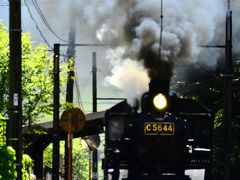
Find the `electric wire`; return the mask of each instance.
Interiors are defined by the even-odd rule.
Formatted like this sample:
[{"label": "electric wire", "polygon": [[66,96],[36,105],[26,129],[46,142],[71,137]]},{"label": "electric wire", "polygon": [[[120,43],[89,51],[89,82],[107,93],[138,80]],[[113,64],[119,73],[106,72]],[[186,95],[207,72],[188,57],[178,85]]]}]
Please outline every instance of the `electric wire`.
[{"label": "electric wire", "polygon": [[220,76],[215,75],[213,72],[212,72],[208,70],[201,66],[201,64],[197,62],[196,64],[205,72],[211,76],[216,80],[221,81],[219,82],[224,83],[224,80],[220,78],[222,77]]},{"label": "electric wire", "polygon": [[102,74],[102,77],[104,77],[108,76],[108,74],[103,72],[101,69],[98,68],[96,69],[98,73],[99,71],[101,76]]},{"label": "electric wire", "polygon": [[[79,105],[84,109],[83,103],[82,100],[79,86],[78,81],[78,76],[76,71],[76,75],[75,77],[76,79],[75,80],[76,84],[75,82],[76,86],[78,101]],[[82,92],[86,86],[86,85],[89,81],[90,80],[91,72],[90,72],[85,83],[83,84],[85,85],[82,85],[83,87]]]},{"label": "electric wire", "polygon": [[[48,6],[55,6],[56,4],[57,2],[58,4],[58,0],[57,1],[53,0],[47,0],[44,2],[45,1],[40,1],[41,5]],[[6,6],[7,7],[8,6],[9,8],[9,4],[8,0],[4,1],[5,0],[1,0],[0,5],[1,6]],[[34,5],[30,2],[28,2],[28,5]],[[25,4],[21,4],[21,6],[25,6]],[[22,2],[25,0],[21,0]],[[28,1],[30,0],[26,0]]]},{"label": "electric wire", "polygon": [[82,86],[83,86],[82,92],[83,91],[84,91],[85,88],[89,82],[89,81],[91,77],[92,71],[90,71],[88,76],[85,82],[84,82]]},{"label": "electric wire", "polygon": [[[160,17],[160,30],[159,45],[159,57],[161,61],[162,51],[162,41],[163,25],[163,0],[161,0],[161,4],[160,13],[161,14]],[[207,73],[219,81],[223,82],[223,80],[221,79],[210,71],[209,71],[205,69],[198,63],[197,63],[199,66],[200,67],[204,70],[203,71],[207,72]],[[197,85],[199,82],[196,82]],[[193,84],[195,83],[190,83]]]},{"label": "electric wire", "polygon": [[191,82],[181,82],[171,83],[171,86],[175,86],[173,87],[180,86],[188,86],[201,85],[199,84],[205,83],[211,81],[215,81],[215,79],[213,78],[207,78],[209,79],[195,81]]},{"label": "electric wire", "polygon": [[[84,90],[90,79],[92,72],[91,70],[84,84],[82,85],[83,87],[82,91],[84,91]],[[78,85],[77,84],[78,88],[77,90],[79,91],[77,92],[79,95],[82,108],[83,106],[82,102],[83,104],[83,102],[81,98],[80,90]],[[77,74],[76,77],[77,78]],[[77,79],[75,80],[77,81]],[[92,103],[92,102],[91,101],[91,103]]]},{"label": "electric wire", "polygon": [[59,36],[58,36],[49,23],[42,12],[42,11],[39,6],[36,0],[32,0],[33,4],[41,18],[47,27],[53,34],[54,36],[61,40],[65,42],[69,42],[63,39]]},{"label": "electric wire", "polygon": [[77,72],[75,72],[76,76],[75,74],[75,81],[76,91],[78,104],[81,108],[84,112],[84,107],[82,102],[80,90],[78,83],[78,79]]},{"label": "electric wire", "polygon": [[28,14],[29,12],[30,17],[33,21],[36,27],[36,28],[40,34],[41,37],[50,49],[53,50],[53,48],[47,40],[40,29],[37,22],[32,13],[29,6],[28,5],[26,1],[27,0],[24,0],[24,2],[27,8]]},{"label": "electric wire", "polygon": [[41,18],[46,26],[52,33],[55,37],[64,42],[68,42],[68,41],[63,39],[58,35],[57,34],[47,20],[42,12],[42,11],[39,6],[37,1],[36,0],[32,0],[34,6]]}]

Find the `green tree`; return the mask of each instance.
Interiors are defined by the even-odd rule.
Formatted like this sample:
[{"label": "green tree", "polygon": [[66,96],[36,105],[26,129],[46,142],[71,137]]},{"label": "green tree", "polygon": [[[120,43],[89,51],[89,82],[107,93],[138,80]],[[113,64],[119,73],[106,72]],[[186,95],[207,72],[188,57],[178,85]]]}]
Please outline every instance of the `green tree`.
[{"label": "green tree", "polygon": [[[80,138],[77,138],[73,139],[73,150],[72,148],[73,157],[72,155],[73,160],[72,162],[73,172],[72,176],[73,180],[77,180],[82,179],[84,180],[87,179],[88,175],[88,154],[86,150],[82,146]],[[44,154],[44,165],[49,166],[47,167],[52,167],[52,144],[51,144],[45,149]],[[64,159],[64,143],[65,142],[61,141],[60,146],[60,156],[62,160]],[[63,164],[60,164],[60,170],[63,174],[64,172],[64,162],[61,163]]]},{"label": "green tree", "polygon": [[[47,114],[52,114],[53,108],[52,96],[53,86],[53,78],[52,74],[53,66],[53,58],[49,54],[47,48],[43,45],[33,45],[29,33],[22,33],[22,87],[23,109],[23,125],[37,120],[37,119],[44,118]],[[5,146],[6,138],[2,138],[2,136],[5,136],[6,127],[6,123],[1,120],[3,117],[7,117],[7,111],[9,88],[8,90],[9,64],[9,33],[7,32],[7,28],[0,18],[0,61],[1,59],[0,67],[0,133],[1,137],[0,146],[0,170],[2,170],[0,173],[0,178],[7,179],[15,179],[15,168],[14,164],[15,156],[15,151],[10,147]],[[28,177],[30,174],[30,170],[32,163],[30,156],[23,154],[23,179]],[[61,67],[62,73],[60,74],[61,86],[66,82],[66,65],[62,64]]]},{"label": "green tree", "polygon": [[[16,159],[15,155],[15,151],[11,146],[7,146],[6,143],[6,124],[5,119],[0,113],[0,179],[7,179],[11,180],[15,178],[16,178],[17,171],[16,173],[16,167],[14,162]],[[28,180],[32,173],[32,168],[33,162],[31,158],[31,157],[26,154],[23,154],[22,161],[23,166],[22,171],[22,179],[24,180]]]},{"label": "green tree", "polygon": [[[42,45],[33,46],[31,41],[30,34],[26,33],[22,33],[22,87],[23,109],[23,124],[44,117],[47,114],[52,114],[52,103],[53,79],[52,75],[53,65],[53,59],[48,53],[46,46]],[[7,32],[7,28],[0,19],[0,61],[1,59],[0,68],[0,112],[5,116],[7,112],[8,90],[8,76],[9,48],[9,33]],[[61,74],[62,86],[66,80],[66,65],[62,64],[60,68],[64,71]]]},{"label": "green tree", "polygon": [[87,150],[83,149],[80,138],[78,138],[73,140],[73,180],[77,180],[81,179],[83,180],[87,179],[88,175],[88,154]]},{"label": "green tree", "polygon": [[[199,70],[194,69],[191,74],[186,76],[191,77],[186,82],[175,86],[175,89],[179,94],[181,96],[195,99],[200,102],[206,106],[212,111],[215,116],[214,122],[213,141],[213,170],[215,179],[221,179],[223,174],[224,160],[223,162],[224,152],[224,126],[223,122],[224,114],[224,99],[225,97],[224,92],[225,84],[224,79],[219,76],[221,73],[221,69],[214,72],[202,73],[201,72],[195,73]],[[239,143],[240,135],[240,116],[239,107],[240,103],[237,99],[233,99],[233,114],[232,123],[231,152],[230,156],[231,166],[231,179],[235,179],[235,178],[240,176],[240,152],[240,141]],[[239,83],[239,77],[237,74],[234,82]],[[235,92],[233,90],[233,97],[236,97]]]}]

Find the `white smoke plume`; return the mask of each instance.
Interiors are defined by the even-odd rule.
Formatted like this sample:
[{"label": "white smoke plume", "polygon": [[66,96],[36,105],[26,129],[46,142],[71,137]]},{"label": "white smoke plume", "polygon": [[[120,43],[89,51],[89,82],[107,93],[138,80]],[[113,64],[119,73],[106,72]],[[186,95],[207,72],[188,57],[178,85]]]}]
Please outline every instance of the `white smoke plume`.
[{"label": "white smoke plume", "polygon": [[114,50],[109,50],[107,53],[107,58],[110,62],[114,68],[110,71],[115,75],[106,77],[106,82],[116,87],[121,90],[127,95],[129,104],[130,104],[134,105],[135,101],[135,98],[140,99],[142,94],[146,91],[148,90],[148,86],[149,78],[147,75],[147,72],[142,63],[138,61],[131,59],[127,58],[123,60],[123,56],[126,50],[126,49],[120,47]]}]

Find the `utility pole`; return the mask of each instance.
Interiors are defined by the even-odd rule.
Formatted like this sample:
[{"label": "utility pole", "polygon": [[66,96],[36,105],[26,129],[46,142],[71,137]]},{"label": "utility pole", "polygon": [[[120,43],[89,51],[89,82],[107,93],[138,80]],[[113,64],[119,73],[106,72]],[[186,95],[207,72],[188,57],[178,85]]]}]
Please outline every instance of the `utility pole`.
[{"label": "utility pole", "polygon": [[59,125],[59,111],[60,103],[59,98],[60,94],[59,77],[59,62],[60,56],[59,58],[60,52],[60,44],[54,44],[54,54],[53,58],[54,62],[54,81],[53,100],[54,109],[53,116],[53,148],[52,169],[53,167],[52,179],[56,180],[59,179],[59,152],[60,144]]},{"label": "utility pole", "polygon": [[233,97],[232,86],[232,80],[234,77],[233,73],[232,58],[232,12],[230,9],[230,0],[227,0],[226,22],[226,34],[225,45],[209,45],[201,46],[207,48],[211,47],[216,48],[225,48],[225,72],[224,76],[225,80],[225,93],[224,114],[224,118],[223,122],[224,128],[224,157],[223,161],[224,161],[223,169],[224,173],[223,178],[225,180],[229,180],[230,178],[230,162],[231,144],[231,140],[232,110],[232,101]]},{"label": "utility pole", "polygon": [[[97,112],[97,73],[96,56],[96,52],[93,52],[92,57],[92,63],[93,61],[92,70],[92,79],[93,77],[92,81],[93,95],[93,112]],[[92,180],[98,180],[98,152],[97,147],[96,149],[92,149]]]},{"label": "utility pole", "polygon": [[[75,54],[75,36],[76,28],[74,22],[70,21],[72,22],[70,26],[69,36],[69,40],[67,52],[68,66],[69,70],[68,75],[67,85],[66,98],[66,102],[69,103],[73,103],[73,96],[74,78],[75,75],[74,70],[74,66],[75,62],[74,58]],[[68,175],[70,174],[68,173],[72,173],[72,168],[69,163],[68,165],[69,159],[69,158],[71,159],[72,158],[68,156],[69,148],[68,142],[69,142],[67,137],[65,140],[65,179],[67,180],[71,180]],[[71,167],[68,167],[69,166]]]},{"label": "utility pole", "polygon": [[76,27],[74,22],[72,22],[70,26],[69,37],[68,43],[68,47],[66,55],[68,60],[68,65],[69,71],[67,83],[67,87],[66,102],[72,103],[73,101],[73,94],[74,78],[75,74],[74,72],[74,68],[75,60],[74,62],[75,50],[75,41]]},{"label": "utility pole", "polygon": [[21,78],[22,68],[22,62],[21,55],[22,55],[21,44],[21,0],[9,0],[9,40],[10,48],[9,71],[9,98],[8,111],[9,119],[7,133],[7,144],[11,146],[15,149],[16,153],[16,160],[17,180],[22,180],[22,82]]},{"label": "utility pole", "polygon": [[[73,103],[73,99],[74,93],[73,95],[74,80],[75,72],[74,74],[75,56],[75,44],[76,32],[76,28],[74,16],[74,8],[75,10],[74,2],[72,2],[72,11],[70,19],[70,25],[68,41],[68,47],[66,55],[68,60],[68,67],[69,69],[67,83],[66,98],[66,102],[69,103]],[[66,136],[65,141],[65,163],[65,172],[64,177],[65,175],[65,180],[72,180],[70,179],[69,178],[69,174],[72,174],[72,166],[67,162],[72,162],[72,157],[69,157],[69,145],[68,136]]]},{"label": "utility pole", "polygon": [[93,89],[92,93],[93,107],[93,112],[97,112],[97,72],[96,57],[96,52],[93,52],[92,55],[92,89],[93,87],[92,91]]},{"label": "utility pole", "polygon": [[225,60],[225,86],[226,84],[225,91],[225,103],[224,124],[224,132],[225,130],[224,139],[224,180],[229,180],[230,176],[230,161],[231,145],[230,140],[231,142],[231,133],[232,113],[232,81],[233,77],[232,56],[232,12],[230,9],[230,0],[228,0],[228,8],[226,14],[226,39]]}]

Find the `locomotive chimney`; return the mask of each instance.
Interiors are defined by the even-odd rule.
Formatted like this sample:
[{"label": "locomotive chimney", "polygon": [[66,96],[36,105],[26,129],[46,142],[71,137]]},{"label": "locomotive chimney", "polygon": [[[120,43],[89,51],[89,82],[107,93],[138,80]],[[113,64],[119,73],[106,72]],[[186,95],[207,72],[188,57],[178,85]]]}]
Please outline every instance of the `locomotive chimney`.
[{"label": "locomotive chimney", "polygon": [[[155,111],[156,109],[154,106],[153,101],[154,97],[155,97],[159,94],[166,96],[164,97],[167,98],[169,94],[170,78],[153,78],[150,80],[149,87],[149,92],[144,93],[141,100],[141,109],[143,114],[146,114],[150,112],[156,112],[160,113],[167,109],[164,107],[159,111],[160,110]],[[166,106],[167,104],[163,105]],[[164,102],[168,103],[166,101]]]},{"label": "locomotive chimney", "polygon": [[149,85],[149,91],[151,95],[157,94],[160,93],[167,95],[169,94],[170,79],[166,78],[153,78],[155,79],[151,79]]}]

